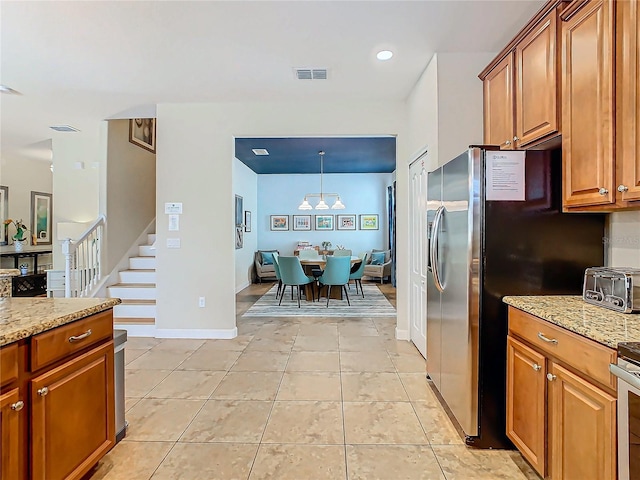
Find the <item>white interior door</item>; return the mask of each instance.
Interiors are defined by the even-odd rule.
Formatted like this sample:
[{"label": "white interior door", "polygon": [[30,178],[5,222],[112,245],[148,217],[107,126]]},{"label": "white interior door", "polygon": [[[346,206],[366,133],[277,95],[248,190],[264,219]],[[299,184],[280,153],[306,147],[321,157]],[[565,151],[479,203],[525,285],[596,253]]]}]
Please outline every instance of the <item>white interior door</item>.
[{"label": "white interior door", "polygon": [[410,282],[410,339],[426,359],[426,327],[427,269],[426,203],[427,199],[427,171],[425,166],[427,158],[427,151],[410,165],[410,263],[411,267]]}]

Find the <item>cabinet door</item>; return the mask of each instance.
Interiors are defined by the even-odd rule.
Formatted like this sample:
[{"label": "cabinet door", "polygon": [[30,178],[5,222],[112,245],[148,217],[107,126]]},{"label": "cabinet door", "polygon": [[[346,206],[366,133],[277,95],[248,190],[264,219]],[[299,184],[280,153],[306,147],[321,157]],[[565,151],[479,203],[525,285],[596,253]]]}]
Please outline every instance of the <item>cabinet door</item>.
[{"label": "cabinet door", "polygon": [[549,374],[549,429],[550,433],[549,444],[550,477],[556,480],[616,480],[616,399],[610,395],[554,363],[550,363]]},{"label": "cabinet door", "polygon": [[511,52],[505,59],[498,64],[486,77],[483,82],[484,94],[484,142],[488,145],[499,145],[501,149],[512,149],[514,132],[513,115],[513,74],[514,56]]},{"label": "cabinet door", "polygon": [[617,130],[620,143],[616,158],[620,179],[621,201],[633,201],[640,200],[640,32],[640,0],[626,0],[617,4],[618,24],[617,22],[618,68],[620,72],[617,76],[619,93]]},{"label": "cabinet door", "polygon": [[511,439],[522,454],[543,478],[545,474],[545,411],[546,386],[545,377],[545,357],[509,336],[507,342],[507,436]]},{"label": "cabinet door", "polygon": [[515,90],[516,106],[516,113],[515,122],[516,128],[515,147],[519,148],[531,142],[558,131],[557,85],[557,63],[556,44],[557,30],[556,13],[554,9],[544,20],[517,45],[515,53],[516,61],[516,86]]},{"label": "cabinet door", "polygon": [[114,357],[113,342],[110,342],[33,379],[31,383],[32,413],[32,471],[34,480],[69,480],[81,478],[115,443],[114,402],[114,384],[113,367]]},{"label": "cabinet door", "polygon": [[20,399],[19,389],[15,388],[0,396],[0,478],[5,479],[22,479],[27,478],[21,470],[21,464],[20,459],[23,458],[26,448],[25,440],[21,434],[20,422],[20,418],[24,409],[24,399]]},{"label": "cabinet door", "polygon": [[562,15],[562,138],[564,207],[570,207],[613,203],[615,197],[614,178],[614,130],[613,53],[614,20],[612,0],[591,0],[585,3],[574,2],[582,7],[577,9],[570,6]]}]

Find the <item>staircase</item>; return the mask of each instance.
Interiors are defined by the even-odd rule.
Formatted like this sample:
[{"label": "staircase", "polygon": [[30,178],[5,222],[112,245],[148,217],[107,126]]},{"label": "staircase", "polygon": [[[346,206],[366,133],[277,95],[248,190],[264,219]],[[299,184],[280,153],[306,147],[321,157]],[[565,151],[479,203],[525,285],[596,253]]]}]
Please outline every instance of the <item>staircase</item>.
[{"label": "staircase", "polygon": [[131,330],[138,326],[144,330],[146,326],[151,330],[155,328],[156,306],[156,266],[155,249],[152,245],[155,241],[155,234],[148,234],[147,244],[138,246],[138,256],[129,258],[129,268],[119,272],[119,282],[107,288],[109,297],[116,297],[121,299],[122,303],[115,306],[113,312],[115,325]]}]

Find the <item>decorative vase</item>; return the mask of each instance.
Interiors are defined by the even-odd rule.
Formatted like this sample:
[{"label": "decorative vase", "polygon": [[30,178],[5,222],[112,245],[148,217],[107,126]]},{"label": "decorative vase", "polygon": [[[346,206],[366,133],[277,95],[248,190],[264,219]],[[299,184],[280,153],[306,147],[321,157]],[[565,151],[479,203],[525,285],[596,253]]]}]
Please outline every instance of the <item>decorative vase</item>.
[{"label": "decorative vase", "polygon": [[23,240],[21,241],[17,240],[14,242],[14,246],[15,252],[22,252],[24,249],[24,244],[27,242]]}]

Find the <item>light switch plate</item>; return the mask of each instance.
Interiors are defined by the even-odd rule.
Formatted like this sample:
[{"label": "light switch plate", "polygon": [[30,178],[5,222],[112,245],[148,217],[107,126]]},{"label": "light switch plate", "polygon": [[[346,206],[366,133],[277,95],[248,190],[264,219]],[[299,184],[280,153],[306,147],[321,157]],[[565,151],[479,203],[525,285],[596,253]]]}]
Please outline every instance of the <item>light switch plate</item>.
[{"label": "light switch plate", "polygon": [[167,248],[180,248],[181,246],[181,239],[179,238],[167,238],[167,243],[166,241]]}]

